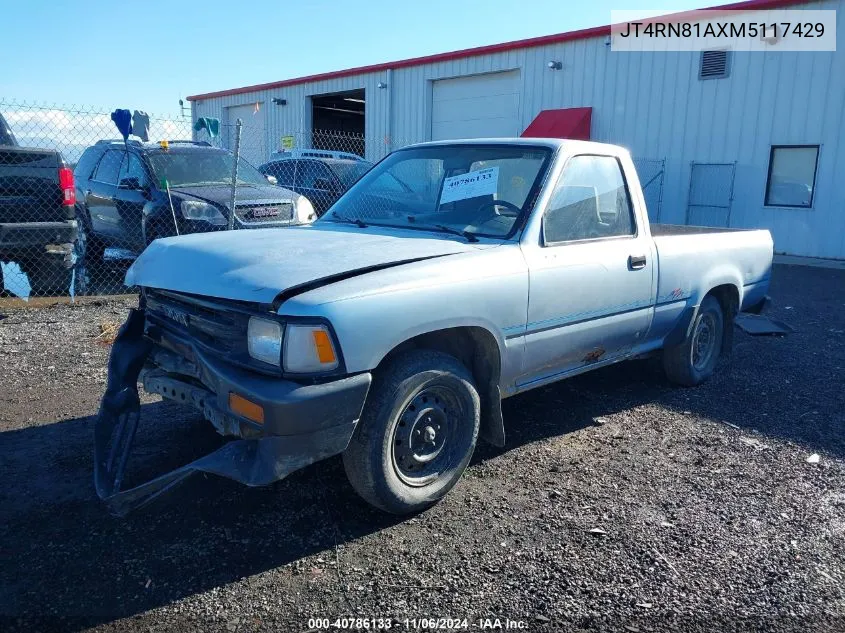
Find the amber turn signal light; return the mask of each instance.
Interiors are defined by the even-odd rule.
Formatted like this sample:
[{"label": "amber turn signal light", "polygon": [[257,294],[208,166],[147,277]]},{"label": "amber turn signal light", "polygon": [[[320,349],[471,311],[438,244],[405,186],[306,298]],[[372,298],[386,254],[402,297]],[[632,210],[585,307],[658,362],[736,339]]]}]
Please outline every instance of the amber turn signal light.
[{"label": "amber turn signal light", "polygon": [[235,393],[230,392],[228,400],[229,407],[232,412],[242,416],[259,424],[263,424],[265,420],[263,407]]},{"label": "amber turn signal light", "polygon": [[318,358],[321,363],[325,364],[334,363],[337,361],[331,341],[327,332],[323,329],[316,329],[312,334]]}]

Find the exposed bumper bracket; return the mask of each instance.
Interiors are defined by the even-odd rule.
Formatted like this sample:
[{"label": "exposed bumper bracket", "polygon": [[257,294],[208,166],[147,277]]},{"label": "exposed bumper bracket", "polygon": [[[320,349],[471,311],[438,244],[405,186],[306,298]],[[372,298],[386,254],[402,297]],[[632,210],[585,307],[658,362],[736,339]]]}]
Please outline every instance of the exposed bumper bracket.
[{"label": "exposed bumper bracket", "polygon": [[138,378],[152,347],[152,342],[144,335],[145,319],[143,310],[133,310],[115,339],[108,367],[108,384],[95,423],[95,487],[98,495],[115,515],[121,516],[148,503],[194,473],[204,472],[229,478],[249,486],[263,486],[283,478],[292,472],[345,450],[356,427],[357,419],[301,435],[274,435],[229,441],[217,450],[186,465],[130,489],[122,490],[121,486],[140,417],[140,402],[137,387]]}]

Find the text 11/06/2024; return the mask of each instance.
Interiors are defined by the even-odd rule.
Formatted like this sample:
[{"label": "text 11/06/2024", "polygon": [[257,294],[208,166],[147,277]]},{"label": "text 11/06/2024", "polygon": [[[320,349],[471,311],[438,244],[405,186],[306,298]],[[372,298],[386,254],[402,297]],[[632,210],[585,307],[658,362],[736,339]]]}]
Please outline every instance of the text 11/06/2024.
[{"label": "text 11/06/2024", "polygon": [[[468,630],[491,631],[509,630],[516,631],[529,631],[529,625],[526,620],[496,617],[471,619],[467,618],[422,617],[418,618],[362,617],[338,617],[336,618],[310,618],[307,623],[308,629],[313,631],[326,630],[372,630],[423,631],[455,631]],[[541,622],[549,622],[544,617]]]}]

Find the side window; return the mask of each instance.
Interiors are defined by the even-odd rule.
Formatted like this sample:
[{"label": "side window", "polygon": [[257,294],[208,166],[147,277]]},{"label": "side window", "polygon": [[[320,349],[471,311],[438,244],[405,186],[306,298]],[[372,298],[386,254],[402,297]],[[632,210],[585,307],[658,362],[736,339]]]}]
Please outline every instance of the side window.
[{"label": "side window", "polygon": [[[331,172],[325,165],[317,161],[309,160],[304,161],[300,161],[299,168],[296,175],[296,184],[301,187],[313,189],[326,189],[325,182],[331,183],[333,181]],[[319,180],[324,182],[317,182]]]},{"label": "side window", "polygon": [[133,153],[128,153],[125,160],[123,160],[119,176],[118,183],[122,182],[128,178],[136,178],[140,187],[148,187],[150,183],[145,166],[139,157]]},{"label": "side window", "polygon": [[279,185],[289,187],[294,186],[294,177],[297,161],[291,160],[286,160],[268,164],[265,170],[267,174],[272,175],[277,179]]},{"label": "side window", "polygon": [[82,181],[89,180],[100,156],[99,150],[94,147],[89,147],[81,156],[74,170],[75,181],[78,183]]},{"label": "side window", "polygon": [[124,151],[110,150],[105,153],[98,166],[92,179],[103,183],[112,184],[116,184],[118,176],[125,152]]},{"label": "side window", "polygon": [[544,239],[546,243],[562,242],[632,235],[636,235],[636,226],[629,197],[618,159],[608,156],[583,155],[573,157],[568,161],[552,195],[551,201],[543,219]]}]

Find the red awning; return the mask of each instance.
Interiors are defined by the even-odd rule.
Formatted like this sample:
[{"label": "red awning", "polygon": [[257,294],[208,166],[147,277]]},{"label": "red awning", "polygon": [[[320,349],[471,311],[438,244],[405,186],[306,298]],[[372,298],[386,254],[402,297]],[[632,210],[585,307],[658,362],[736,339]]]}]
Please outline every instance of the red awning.
[{"label": "red awning", "polygon": [[591,112],[593,108],[587,107],[555,109],[541,111],[521,135],[522,137],[541,138],[552,138],[590,140]]}]

